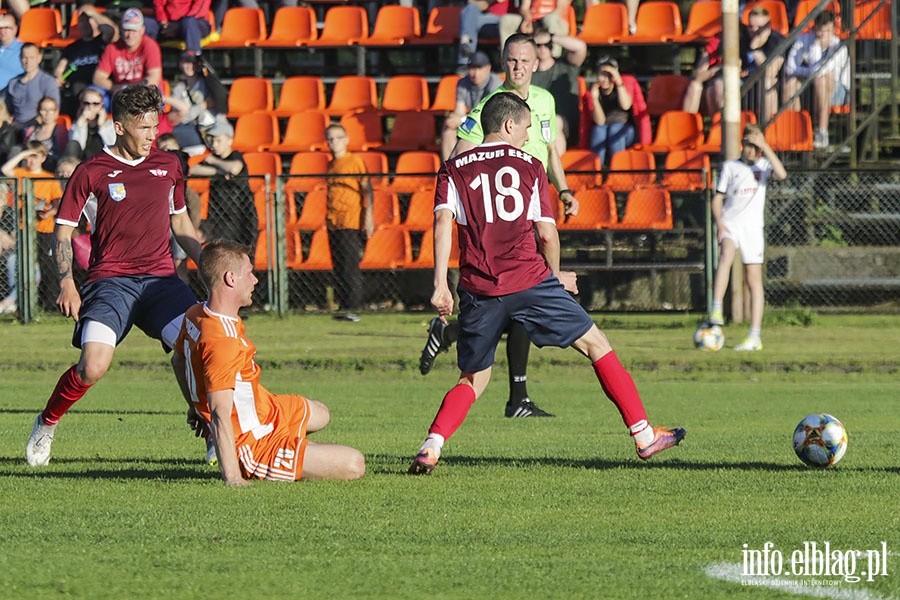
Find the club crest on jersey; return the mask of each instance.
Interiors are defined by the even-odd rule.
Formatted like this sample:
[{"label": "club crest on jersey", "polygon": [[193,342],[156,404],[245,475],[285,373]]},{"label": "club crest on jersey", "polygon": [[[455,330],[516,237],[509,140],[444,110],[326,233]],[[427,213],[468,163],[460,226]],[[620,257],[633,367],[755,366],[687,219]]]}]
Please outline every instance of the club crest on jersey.
[{"label": "club crest on jersey", "polygon": [[541,128],[541,134],[544,141],[549,144],[551,141],[551,135],[550,120],[541,120],[540,124]]},{"label": "club crest on jersey", "polygon": [[108,185],[110,196],[114,202],[118,202],[126,198],[126,191],[124,183],[111,183]]},{"label": "club crest on jersey", "polygon": [[168,172],[167,170],[159,169],[150,169],[149,172],[153,175],[159,177],[164,177],[166,176]]}]

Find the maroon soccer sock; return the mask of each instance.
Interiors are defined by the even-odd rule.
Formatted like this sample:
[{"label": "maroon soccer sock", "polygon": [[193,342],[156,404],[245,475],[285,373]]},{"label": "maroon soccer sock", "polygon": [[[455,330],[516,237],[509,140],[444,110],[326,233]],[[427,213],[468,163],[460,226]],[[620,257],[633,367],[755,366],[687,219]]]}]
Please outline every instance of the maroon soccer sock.
[{"label": "maroon soccer sock", "polygon": [[458,384],[445,395],[441,406],[428,432],[441,435],[445,440],[451,437],[463,422],[476,399],[474,390],[470,385]]},{"label": "maroon soccer sock", "polygon": [[51,395],[46,407],[42,414],[44,423],[49,426],[55,426],[59,420],[71,407],[77,401],[84,396],[91,386],[83,383],[76,373],[76,367],[72,366],[60,378],[56,387]]},{"label": "maroon soccer sock", "polygon": [[596,374],[605,393],[613,402],[621,413],[624,422],[631,430],[632,435],[646,426],[647,416],[644,407],[632,378],[619,361],[614,351],[610,351],[592,364]]}]

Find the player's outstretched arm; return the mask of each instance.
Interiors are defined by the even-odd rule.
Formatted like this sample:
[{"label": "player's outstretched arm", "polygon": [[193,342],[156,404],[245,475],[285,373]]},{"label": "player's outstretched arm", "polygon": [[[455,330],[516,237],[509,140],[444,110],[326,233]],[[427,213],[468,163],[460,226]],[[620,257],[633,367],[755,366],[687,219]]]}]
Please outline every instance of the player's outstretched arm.
[{"label": "player's outstretched arm", "polygon": [[431,303],[443,319],[453,313],[453,297],[448,285],[448,276],[449,262],[452,244],[452,229],[454,225],[452,213],[448,210],[439,210],[435,213],[434,228],[434,256],[435,260],[434,275],[434,291]]},{"label": "player's outstretched arm", "polygon": [[56,241],[54,247],[54,258],[57,268],[57,274],[60,285],[60,293],[56,302],[63,315],[78,320],[81,303],[81,299],[73,276],[74,254],[72,243],[72,237],[74,230],[73,226],[57,224],[55,230]]},{"label": "player's outstretched arm", "polygon": [[226,486],[247,486],[251,483],[243,478],[240,469],[236,449],[234,433],[231,418],[234,389],[208,392],[211,417],[211,430],[222,476]]},{"label": "player's outstretched arm", "polygon": [[172,231],[175,236],[178,243],[195,263],[199,265],[199,259],[202,248],[199,235],[190,219],[187,210],[177,214],[171,215],[170,222]]}]

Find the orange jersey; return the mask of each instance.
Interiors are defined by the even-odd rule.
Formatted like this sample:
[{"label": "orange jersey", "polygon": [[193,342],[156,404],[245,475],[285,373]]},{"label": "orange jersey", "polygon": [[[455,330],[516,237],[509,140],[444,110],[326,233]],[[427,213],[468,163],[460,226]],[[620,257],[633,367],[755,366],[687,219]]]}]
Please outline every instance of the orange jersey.
[{"label": "orange jersey", "polygon": [[[44,171],[37,173],[32,172],[24,168],[18,167],[13,170],[13,174],[18,180],[20,194],[24,190],[22,178],[28,178],[33,180],[33,185],[34,197],[37,204],[42,201],[49,206],[52,202],[57,201],[62,197],[63,191],[59,181],[54,179],[54,174]],[[38,220],[35,225],[35,229],[41,233],[53,233],[55,225],[55,216],[51,216]]]},{"label": "orange jersey", "polygon": [[340,158],[331,160],[328,166],[327,210],[326,217],[328,227],[332,229],[348,229],[359,230],[364,199],[362,189],[365,178],[351,177],[335,177],[342,174],[364,174],[368,172],[361,157],[348,153]]},{"label": "orange jersey", "polygon": [[187,362],[187,378],[192,400],[198,412],[210,423],[211,415],[207,393],[217,391],[234,389],[234,404],[232,410],[232,420],[238,457],[245,476],[267,479],[295,480],[300,478],[304,451],[306,447],[306,428],[309,417],[308,401],[300,396],[272,394],[259,383],[260,369],[254,359],[256,351],[255,345],[245,337],[245,328],[241,319],[213,313],[202,303],[191,307],[186,313],[175,351],[184,356]]}]

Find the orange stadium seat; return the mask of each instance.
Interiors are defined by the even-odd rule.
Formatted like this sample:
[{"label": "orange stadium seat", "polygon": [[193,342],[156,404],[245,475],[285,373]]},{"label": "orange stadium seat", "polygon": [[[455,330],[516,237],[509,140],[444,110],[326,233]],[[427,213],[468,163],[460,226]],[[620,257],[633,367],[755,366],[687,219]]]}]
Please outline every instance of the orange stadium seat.
[{"label": "orange stadium seat", "polygon": [[403,222],[403,226],[411,231],[424,232],[433,228],[434,196],[434,189],[422,189],[413,193],[410,199],[406,218]]},{"label": "orange stadium seat", "polygon": [[18,39],[25,43],[33,43],[40,47],[47,47],[49,41],[60,37],[62,32],[62,20],[60,12],[57,8],[49,7],[28,8],[22,16],[19,26]]},{"label": "orange stadium seat", "polygon": [[186,179],[187,185],[198,194],[200,201],[200,215],[203,220],[208,219],[208,214],[210,190],[210,179],[202,178],[190,177]]},{"label": "orange stadium seat", "polygon": [[436,176],[410,176],[406,174],[419,173],[437,173],[441,164],[440,156],[436,152],[424,151],[409,151],[399,154],[395,168],[396,175],[390,186],[396,193],[413,193],[426,188],[434,188],[436,181]]},{"label": "orange stadium seat", "polygon": [[588,7],[585,12],[582,24],[582,30],[578,37],[589,45],[607,45],[616,43],[628,35],[628,25],[627,12],[624,4],[620,3],[605,2],[600,4],[596,4]]},{"label": "orange stadium seat", "polygon": [[693,1],[690,6],[688,17],[688,21],[683,34],[674,38],[675,42],[690,42],[701,41],[713,37],[722,31],[722,6],[720,1]]},{"label": "orange stadium seat", "polygon": [[359,42],[363,46],[399,46],[421,37],[421,28],[419,12],[418,8],[412,6],[384,5],[378,10],[371,35]]},{"label": "orange stadium seat", "polygon": [[249,47],[256,43],[264,40],[267,36],[267,30],[265,16],[261,8],[233,7],[228,9],[224,17],[219,39],[207,44],[204,49],[220,49]]},{"label": "orange stadium seat", "polygon": [[376,229],[374,235],[367,241],[363,256],[359,265],[361,270],[391,270],[403,267],[412,262],[410,233],[404,228],[396,226],[389,226]]},{"label": "orange stadium seat", "polygon": [[377,113],[370,111],[345,114],[340,120],[340,124],[345,128],[349,139],[348,149],[352,151],[363,151],[376,149],[382,147],[384,138],[382,120]]},{"label": "orange stadium seat", "polygon": [[433,112],[451,112],[455,109],[456,103],[456,92],[458,83],[462,76],[455,74],[450,74],[442,77],[438,83],[433,102],[430,109]]},{"label": "orange stadium seat", "polygon": [[[673,191],[693,191],[712,188],[712,176],[709,155],[698,150],[689,150],[675,150],[666,155],[662,185]],[[705,169],[705,178],[702,172],[675,172],[681,170],[699,170]]]},{"label": "orange stadium seat", "polygon": [[636,20],[637,29],[635,33],[621,40],[624,43],[665,43],[673,40],[682,34],[682,26],[680,8],[675,2],[668,1],[642,2],[638,9]]},{"label": "orange stadium seat", "polygon": [[[798,27],[802,20],[814,10],[819,3],[819,0],[800,0],[797,5],[793,25],[794,28]],[[841,7],[838,0],[832,0],[822,9],[830,11],[835,15],[835,33],[841,33],[842,18],[841,17]],[[811,31],[815,22],[813,18],[802,31],[804,33]]]},{"label": "orange stadium seat", "polygon": [[[433,228],[429,228],[424,231],[420,245],[419,252],[415,260],[406,266],[411,269],[434,269],[434,232]],[[459,252],[458,231],[457,227],[452,227],[452,241],[450,258],[448,262],[450,268],[459,268]]]},{"label": "orange stadium seat", "polygon": [[870,0],[856,3],[854,7],[854,22],[858,28],[857,38],[863,40],[891,40],[893,27],[891,21],[891,0]]},{"label": "orange stadium seat", "polygon": [[279,130],[277,118],[270,113],[262,112],[245,114],[238,118],[234,127],[235,129],[233,148],[241,152],[254,152],[266,150],[270,147],[279,144]]},{"label": "orange stadium seat", "polygon": [[331,93],[331,102],[325,110],[330,116],[340,116],[358,110],[375,110],[377,106],[377,88],[374,78],[369,76],[348,75],[337,78]]},{"label": "orange stadium seat", "polygon": [[[718,153],[722,151],[722,131],[721,112],[715,112],[712,116],[710,128],[705,139],[704,143],[698,146],[697,150],[709,154]],[[747,123],[757,123],[755,112],[749,110],[745,110],[740,112],[740,118],[739,131],[742,133]]]},{"label": "orange stadium seat", "polygon": [[[629,191],[639,187],[651,184],[656,181],[656,163],[653,153],[631,148],[613,154],[609,164],[609,173],[606,180],[606,185],[616,192]],[[639,172],[627,172],[629,171],[641,171]]]},{"label": "orange stadium seat", "polygon": [[292,76],[285,79],[281,87],[277,104],[271,112],[281,118],[287,118],[296,113],[308,111],[324,111],[326,107],[326,101],[324,84],[321,78],[317,76]]},{"label": "orange stadium seat", "polygon": [[317,39],[309,41],[305,45],[309,47],[335,47],[352,45],[368,37],[369,30],[368,17],[365,8],[358,6],[332,6],[326,12],[323,27]]},{"label": "orange stadium seat", "polygon": [[370,150],[368,151],[359,151],[354,153],[361,158],[365,164],[366,171],[373,175],[369,179],[373,188],[381,188],[388,187],[388,179],[387,174],[389,170],[389,164],[387,155],[379,151]]},{"label": "orange stadium seat", "polygon": [[285,154],[292,154],[303,151],[327,150],[326,135],[326,130],[329,120],[323,113],[311,111],[294,113],[288,120],[284,135],[280,142],[269,147],[269,151]]},{"label": "orange stadium seat", "polygon": [[671,110],[662,114],[656,128],[656,134],[652,143],[639,148],[647,151],[659,153],[666,153],[676,149],[696,148],[703,143],[703,126],[701,116],[697,113],[693,113],[680,110]]},{"label": "orange stadium seat", "polygon": [[418,39],[412,42],[416,44],[439,45],[456,45],[459,41],[460,16],[462,7],[458,5],[446,6],[442,5],[431,8],[424,34]]},{"label": "orange stadium seat", "polygon": [[[292,158],[289,171],[290,175],[310,175],[319,174],[324,175],[327,171],[330,154],[323,152],[297,152]],[[297,177],[288,179],[284,187],[285,193],[304,192],[319,188],[325,187],[326,183],[324,178],[316,177]]]},{"label": "orange stadium seat", "polygon": [[434,115],[429,112],[405,111],[396,114],[388,141],[381,149],[385,151],[397,151],[402,152],[414,150],[438,151],[439,147],[436,141],[436,128]]},{"label": "orange stadium seat", "polygon": [[558,225],[559,229],[565,231],[588,230],[597,230],[612,227],[617,223],[617,213],[615,196],[612,190],[607,187],[600,187],[580,191],[578,195],[579,207],[577,215],[569,216],[568,219]]},{"label": "orange stadium seat", "polygon": [[270,79],[261,77],[237,77],[232,83],[229,89],[227,118],[236,118],[244,114],[261,111],[271,111],[274,106],[274,100],[273,87]]},{"label": "orange stadium seat", "polygon": [[395,75],[388,79],[383,92],[381,109],[383,113],[393,113],[403,111],[410,111],[427,110],[430,102],[428,84],[424,76],[416,75]]},{"label": "orange stadium seat", "polygon": [[325,222],[327,210],[327,191],[322,188],[309,190],[304,197],[302,203],[298,218],[294,222],[290,223],[291,228],[303,231],[315,231],[325,226]]},{"label": "orange stadium seat", "polygon": [[287,48],[298,47],[317,39],[318,34],[316,13],[313,8],[306,6],[282,6],[275,12],[270,33],[266,39],[256,41],[253,45],[265,48]]},{"label": "orange stadium seat", "polygon": [[811,118],[809,112],[804,109],[799,111],[785,110],[779,113],[767,126],[765,132],[765,138],[774,151],[795,151],[800,152],[813,150],[813,131]]},{"label": "orange stadium seat", "polygon": [[376,229],[383,226],[400,224],[400,216],[399,199],[396,193],[389,189],[382,188],[373,191],[373,219]]},{"label": "orange stadium seat", "polygon": [[[270,175],[270,189],[273,193],[277,184],[276,178],[282,174],[282,161],[278,154],[271,152],[249,152],[243,154],[244,161],[247,166],[248,175]],[[250,186],[252,191],[256,192],[264,189],[265,183],[264,179],[255,178],[250,180]]]},{"label": "orange stadium seat", "polygon": [[[602,165],[599,156],[591,150],[570,148],[562,155],[561,160],[569,186],[576,191],[599,186],[602,181]],[[572,171],[594,171],[594,174],[587,173],[573,174]]]},{"label": "orange stadium seat", "polygon": [[299,270],[310,271],[329,271],[333,270],[333,264],[330,251],[330,247],[327,229],[323,226],[313,233],[308,252],[306,257],[300,264],[296,264],[295,268]]},{"label": "orange stadium seat", "polygon": [[624,215],[621,221],[610,227],[620,229],[673,229],[673,222],[671,196],[667,190],[654,187],[635,189],[629,193],[626,202]]}]

